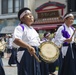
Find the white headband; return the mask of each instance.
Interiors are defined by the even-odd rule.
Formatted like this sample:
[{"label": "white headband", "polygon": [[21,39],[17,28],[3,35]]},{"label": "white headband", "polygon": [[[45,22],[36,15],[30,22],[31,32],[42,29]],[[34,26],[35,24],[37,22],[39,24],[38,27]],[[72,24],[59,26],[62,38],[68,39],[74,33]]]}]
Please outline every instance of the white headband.
[{"label": "white headband", "polygon": [[73,17],[73,14],[68,14],[63,18],[66,19],[67,17],[71,17],[69,16]]},{"label": "white headband", "polygon": [[46,36],[46,37],[50,35],[50,34],[49,32]]},{"label": "white headband", "polygon": [[27,10],[26,10],[20,15],[20,19],[26,14],[31,13],[31,11]]}]

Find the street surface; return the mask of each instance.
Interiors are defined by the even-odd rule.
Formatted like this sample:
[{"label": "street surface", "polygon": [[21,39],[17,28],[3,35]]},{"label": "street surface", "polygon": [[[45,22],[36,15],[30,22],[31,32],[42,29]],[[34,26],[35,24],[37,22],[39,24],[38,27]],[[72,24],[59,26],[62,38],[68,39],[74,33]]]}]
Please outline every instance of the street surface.
[{"label": "street surface", "polygon": [[17,69],[16,65],[10,66],[8,64],[8,59],[10,58],[5,58],[1,59],[3,60],[4,69],[5,71],[5,75],[17,75]]},{"label": "street surface", "polygon": [[[5,75],[17,75],[17,69],[16,65],[9,66],[8,64],[9,56],[8,57],[4,56],[6,57],[2,58],[4,67],[5,73]],[[56,70],[54,74],[57,75],[57,71]],[[49,75],[51,75],[50,73]]]}]

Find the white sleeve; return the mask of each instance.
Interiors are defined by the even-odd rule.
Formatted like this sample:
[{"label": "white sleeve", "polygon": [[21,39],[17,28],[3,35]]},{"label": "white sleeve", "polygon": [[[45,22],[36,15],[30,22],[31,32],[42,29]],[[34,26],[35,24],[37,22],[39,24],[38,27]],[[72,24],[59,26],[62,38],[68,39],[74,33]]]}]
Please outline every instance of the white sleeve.
[{"label": "white sleeve", "polygon": [[66,38],[62,36],[62,30],[64,29],[62,25],[61,28],[60,26],[56,33],[54,40],[54,43],[58,46],[62,45],[62,44]]},{"label": "white sleeve", "polygon": [[23,31],[21,26],[17,26],[14,31],[13,36],[13,40],[14,42],[15,38],[22,39],[23,33],[25,31]]}]

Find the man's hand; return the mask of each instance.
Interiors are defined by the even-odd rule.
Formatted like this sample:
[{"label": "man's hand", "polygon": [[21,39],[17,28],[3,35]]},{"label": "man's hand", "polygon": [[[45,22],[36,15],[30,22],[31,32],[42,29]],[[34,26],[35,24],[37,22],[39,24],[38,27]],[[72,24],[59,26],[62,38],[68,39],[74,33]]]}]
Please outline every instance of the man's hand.
[{"label": "man's hand", "polygon": [[68,41],[66,42],[70,43],[72,40],[72,38],[70,38],[66,40]]},{"label": "man's hand", "polygon": [[29,53],[30,53],[31,56],[35,54],[35,49],[31,46],[30,46],[27,48]]}]

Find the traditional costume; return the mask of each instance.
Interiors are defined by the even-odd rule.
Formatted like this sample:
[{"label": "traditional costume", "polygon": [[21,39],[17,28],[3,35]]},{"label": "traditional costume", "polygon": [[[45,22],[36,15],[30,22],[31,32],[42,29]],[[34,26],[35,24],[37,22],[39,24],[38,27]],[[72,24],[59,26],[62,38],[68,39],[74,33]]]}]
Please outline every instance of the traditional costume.
[{"label": "traditional costume", "polygon": [[[71,43],[64,42],[63,45],[62,49],[63,47],[62,52],[63,61],[61,70],[60,75],[76,75],[75,63],[75,59],[74,55],[73,46],[72,47],[74,40],[74,36],[73,39]],[[73,27],[69,27],[70,31],[69,33],[67,30],[65,29],[67,29],[65,25],[63,25],[64,29],[63,31],[62,29],[62,36],[66,38],[70,38],[72,35],[74,31]],[[66,47],[66,48],[65,49],[65,47]]]},{"label": "traditional costume", "polygon": [[[25,48],[19,47],[17,54],[17,59],[18,63],[17,64],[18,71],[18,75],[49,75],[49,72],[47,66],[46,67],[44,62],[39,63],[33,56],[31,56],[27,49],[28,48]],[[40,39],[38,33],[34,30],[32,26],[28,27],[27,25],[23,24],[22,25],[18,25],[15,29],[13,37],[16,38],[18,38],[22,40],[28,44],[35,48],[36,52],[36,54],[39,58],[39,50],[38,46],[40,45]]]},{"label": "traditional costume", "polygon": [[[76,75],[75,70],[76,70],[75,67],[75,62],[74,53],[72,45],[74,41],[74,37],[71,36],[73,35],[74,29],[74,28],[70,26],[69,28],[65,23],[58,29],[58,32],[57,30],[56,34],[55,38],[54,43],[58,46],[62,45],[60,53],[59,62],[59,70],[58,75]],[[64,42],[65,39],[70,38],[73,37],[72,38],[72,42],[70,43]]]}]

